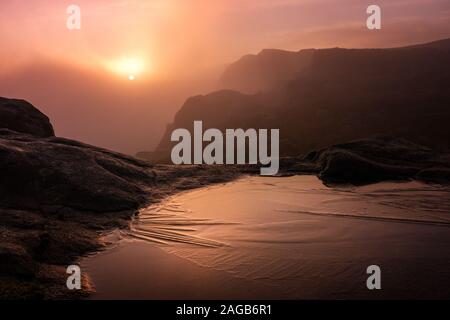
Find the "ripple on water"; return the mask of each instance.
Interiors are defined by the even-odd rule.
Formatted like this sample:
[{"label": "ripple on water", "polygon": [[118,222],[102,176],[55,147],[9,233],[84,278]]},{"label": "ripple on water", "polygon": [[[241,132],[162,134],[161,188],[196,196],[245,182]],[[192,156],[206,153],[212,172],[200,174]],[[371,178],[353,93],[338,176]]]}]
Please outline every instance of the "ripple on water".
[{"label": "ripple on water", "polygon": [[[362,266],[370,265],[374,261],[382,261],[385,266],[400,269],[397,263],[408,262],[401,267],[413,266],[411,274],[427,268],[429,264],[410,263],[410,261],[430,261],[435,258],[434,266],[438,269],[450,260],[450,228],[450,189],[443,187],[426,185],[417,182],[399,183],[382,183],[364,187],[325,187],[315,176],[301,176],[286,178],[273,178],[251,177],[242,179],[232,183],[182,193],[141,211],[132,224],[129,236],[158,245],[166,251],[200,266],[222,271],[236,277],[278,287],[291,298],[323,296],[321,291],[338,293],[337,287],[352,291],[359,286],[354,274],[361,274]],[[397,276],[401,282],[407,271]]]}]

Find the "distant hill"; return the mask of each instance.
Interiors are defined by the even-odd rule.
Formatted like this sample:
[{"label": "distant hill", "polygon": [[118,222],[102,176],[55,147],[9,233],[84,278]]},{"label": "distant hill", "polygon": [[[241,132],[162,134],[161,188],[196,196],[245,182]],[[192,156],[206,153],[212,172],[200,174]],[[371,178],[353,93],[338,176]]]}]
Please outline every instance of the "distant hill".
[{"label": "distant hill", "polygon": [[191,128],[194,120],[203,120],[205,128],[279,128],[281,142],[280,151],[282,155],[296,155],[334,144],[376,135],[386,135],[405,138],[421,144],[445,150],[450,149],[448,124],[450,120],[450,38],[440,41],[401,48],[381,49],[312,49],[293,52],[278,50],[263,50],[260,54],[245,56],[228,68],[221,77],[221,86],[225,89],[206,95],[189,98],[176,115],[173,123],[168,126],[167,131],[151,160],[156,161],[168,160],[171,148],[170,134],[174,128]]}]

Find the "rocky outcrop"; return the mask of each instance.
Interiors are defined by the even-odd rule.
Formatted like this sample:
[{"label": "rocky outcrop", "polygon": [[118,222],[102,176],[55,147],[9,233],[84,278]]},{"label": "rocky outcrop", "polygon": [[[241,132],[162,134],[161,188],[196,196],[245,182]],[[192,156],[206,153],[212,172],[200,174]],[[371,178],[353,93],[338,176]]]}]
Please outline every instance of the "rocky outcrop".
[{"label": "rocky outcrop", "polygon": [[85,295],[87,290],[75,293],[66,292],[65,284],[65,266],[71,264],[80,256],[101,247],[98,231],[110,228],[127,226],[127,221],[135,212],[138,207],[149,201],[150,189],[154,182],[155,175],[151,165],[127,156],[71,140],[55,137],[53,133],[53,129],[47,117],[26,101],[0,98],[0,298],[56,298],[79,297]]},{"label": "rocky outcrop", "polygon": [[448,160],[446,162],[448,166],[440,165],[429,167],[419,171],[416,175],[416,179],[421,180],[426,182],[443,183],[447,184],[450,183],[450,159],[446,159]]},{"label": "rocky outcrop", "polygon": [[0,128],[6,128],[17,132],[29,134],[38,137],[47,137],[54,136],[54,131],[48,117],[42,113],[32,105],[24,100],[10,99],[0,97]]},{"label": "rocky outcrop", "polygon": [[0,203],[4,206],[12,208],[39,210],[44,212],[57,210],[64,207],[76,210],[99,212],[108,212],[135,209],[146,200],[146,192],[145,188],[152,184],[154,178],[149,164],[130,157],[70,140],[55,137],[39,138],[14,132],[4,128],[0,133],[0,174],[2,178],[0,185]]},{"label": "rocky outcrop", "polygon": [[364,139],[342,144],[335,145],[311,152],[305,156],[295,159],[284,159],[281,164],[288,172],[317,174],[320,179],[329,184],[352,184],[357,185],[389,180],[401,180],[416,179],[428,182],[445,183],[450,183],[450,158],[446,155],[439,154],[431,149],[403,139],[388,137],[376,137],[368,139]]}]

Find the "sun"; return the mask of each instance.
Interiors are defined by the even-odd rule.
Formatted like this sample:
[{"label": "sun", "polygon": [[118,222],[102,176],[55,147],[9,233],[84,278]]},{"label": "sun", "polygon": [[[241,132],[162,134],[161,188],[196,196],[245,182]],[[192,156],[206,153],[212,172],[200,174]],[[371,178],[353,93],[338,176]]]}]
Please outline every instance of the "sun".
[{"label": "sun", "polygon": [[145,65],[144,60],[136,57],[124,57],[119,59],[108,62],[107,66],[111,71],[127,78],[128,80],[133,81],[137,79],[139,75],[143,74],[145,70]]}]

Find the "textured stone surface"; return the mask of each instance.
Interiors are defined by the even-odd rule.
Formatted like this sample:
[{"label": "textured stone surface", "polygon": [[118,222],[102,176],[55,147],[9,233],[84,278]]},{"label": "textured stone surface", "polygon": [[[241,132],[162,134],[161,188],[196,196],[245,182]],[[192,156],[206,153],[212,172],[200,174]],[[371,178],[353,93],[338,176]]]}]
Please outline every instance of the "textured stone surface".
[{"label": "textured stone surface", "polygon": [[0,128],[6,128],[18,132],[30,134],[39,137],[45,137],[54,136],[54,131],[48,117],[41,112],[28,102],[23,100],[11,99],[0,97]]}]

